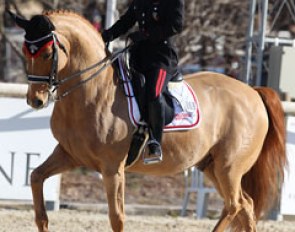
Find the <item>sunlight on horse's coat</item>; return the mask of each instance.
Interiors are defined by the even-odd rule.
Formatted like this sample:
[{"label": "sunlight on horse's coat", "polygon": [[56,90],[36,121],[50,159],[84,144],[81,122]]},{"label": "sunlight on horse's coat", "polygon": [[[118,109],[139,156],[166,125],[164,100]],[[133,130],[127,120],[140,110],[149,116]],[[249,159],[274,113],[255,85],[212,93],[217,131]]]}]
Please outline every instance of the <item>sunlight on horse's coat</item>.
[{"label": "sunlight on horse's coat", "polygon": [[[233,225],[236,231],[256,232],[256,219],[264,214],[275,198],[283,179],[283,170],[286,163],[284,113],[278,95],[269,88],[254,89],[243,83],[221,74],[206,72],[188,75],[185,79],[197,93],[203,117],[199,127],[189,131],[165,133],[163,137],[163,161],[158,164],[147,166],[140,159],[126,171],[155,175],[167,175],[181,172],[190,167],[197,165],[203,168],[205,173],[212,181],[225,202],[223,214],[213,231],[220,232]],[[40,232],[48,232],[48,219],[45,209],[42,189],[44,180],[53,175],[81,166],[92,168],[102,174],[108,200],[110,222],[114,232],[124,232],[124,211],[125,163],[134,128],[129,120],[126,100],[113,67],[109,67],[90,81],[70,92],[68,90],[87,78],[98,69],[97,67],[86,73],[78,75],[76,79],[63,82],[71,75],[82,71],[105,57],[103,42],[100,35],[87,20],[76,14],[66,11],[55,11],[44,13],[56,27],[54,34],[67,51],[62,51],[62,47],[56,46],[59,57],[57,81],[62,84],[56,86],[56,95],[61,97],[55,104],[51,120],[51,127],[58,144],[50,157],[39,167],[34,170],[31,177],[36,223]],[[27,101],[38,105],[45,104],[44,84],[30,84]],[[45,61],[39,56],[28,68],[29,74],[49,75],[53,62]],[[21,19],[15,19],[20,24],[28,24],[31,22]]]}]

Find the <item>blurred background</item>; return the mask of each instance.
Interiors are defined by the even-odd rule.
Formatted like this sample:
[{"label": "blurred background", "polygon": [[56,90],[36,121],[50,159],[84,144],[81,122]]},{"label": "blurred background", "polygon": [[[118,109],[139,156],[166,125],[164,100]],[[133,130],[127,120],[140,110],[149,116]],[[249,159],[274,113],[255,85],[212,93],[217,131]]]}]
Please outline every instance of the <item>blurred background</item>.
[{"label": "blurred background", "polygon": [[[245,79],[243,71],[243,65],[245,66],[247,39],[249,36],[249,30],[250,20],[254,20],[254,36],[259,36],[259,29],[261,26],[261,16],[263,12],[261,5],[263,1],[254,1],[256,13],[252,15],[250,10],[252,1],[237,0],[233,1],[227,0],[185,0],[185,26],[183,32],[177,38],[177,48],[179,53],[180,63],[183,73],[187,73],[204,70],[217,71],[241,80]],[[23,67],[20,50],[22,37],[22,31],[15,27],[8,15],[4,11],[5,8],[9,8],[28,18],[35,14],[40,14],[43,10],[54,9],[70,9],[83,15],[100,31],[113,22],[106,22],[107,3],[114,2],[115,7],[111,13],[115,21],[127,8],[128,0],[113,1],[97,0],[1,0],[0,15],[1,36],[0,34],[1,44],[0,71],[0,81],[9,82],[25,82]],[[294,14],[295,10],[293,1],[268,0],[266,26],[264,29],[269,36],[293,39],[295,34]],[[267,44],[263,52],[264,57],[262,71],[264,78],[260,81],[262,85],[267,85],[267,80],[269,49]],[[255,57],[250,58],[255,62]],[[285,1],[287,4],[281,4]],[[13,70],[10,68],[13,64]],[[250,77],[254,80],[255,77]]]},{"label": "blurred background", "polygon": [[[294,0],[205,0],[185,0],[185,24],[183,32],[176,38],[176,45],[179,55],[179,66],[183,74],[207,70],[223,73],[232,78],[238,79],[252,85],[271,85],[270,77],[276,64],[282,61],[281,54],[289,54],[288,59],[294,62],[295,10]],[[16,26],[11,20],[5,9],[9,9],[29,19],[33,15],[42,13],[43,10],[66,9],[72,10],[82,15],[91,22],[94,27],[100,32],[111,25],[126,10],[130,0],[0,0],[0,82],[11,83],[26,83],[25,66],[21,50],[24,32]],[[182,205],[185,190],[191,183],[189,178],[182,173],[173,177],[156,177],[142,176],[135,174],[127,174],[126,202],[136,204]],[[82,168],[69,173],[65,173],[62,177],[60,198],[62,203],[72,202],[97,203],[105,203],[106,199],[103,188],[103,183],[98,174]],[[278,76],[271,76],[275,80],[284,79],[287,84],[273,83],[274,87],[291,95],[290,100],[295,98],[295,87],[293,73],[294,65],[289,65],[286,70],[288,77],[284,77],[283,73],[278,71]],[[210,192],[209,207],[212,211],[211,217],[215,217],[222,207],[222,203],[216,192]],[[122,48],[125,44],[123,39],[114,43],[114,49]],[[287,44],[292,51],[286,51],[281,46]],[[204,185],[210,188],[210,184],[205,178]],[[195,205],[187,206],[193,212]],[[274,51],[273,46],[284,50]]]}]

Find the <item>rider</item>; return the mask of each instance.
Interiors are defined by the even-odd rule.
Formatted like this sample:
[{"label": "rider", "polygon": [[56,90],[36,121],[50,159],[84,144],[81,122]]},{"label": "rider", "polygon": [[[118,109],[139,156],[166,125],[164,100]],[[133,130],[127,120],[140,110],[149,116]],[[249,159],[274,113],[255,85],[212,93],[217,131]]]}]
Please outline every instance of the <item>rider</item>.
[{"label": "rider", "polygon": [[127,36],[132,40],[134,44],[130,52],[132,65],[136,70],[145,76],[146,86],[146,100],[145,107],[147,115],[142,116],[146,119],[149,126],[149,139],[148,143],[150,156],[158,157],[159,162],[162,160],[162,151],[161,146],[162,132],[164,125],[165,113],[162,101],[162,92],[166,87],[173,74],[177,71],[178,58],[174,47],[172,37],[182,31],[183,23],[184,0],[133,0],[125,14],[109,29],[104,31],[101,36],[106,44],[124,34],[137,23],[139,29]]}]

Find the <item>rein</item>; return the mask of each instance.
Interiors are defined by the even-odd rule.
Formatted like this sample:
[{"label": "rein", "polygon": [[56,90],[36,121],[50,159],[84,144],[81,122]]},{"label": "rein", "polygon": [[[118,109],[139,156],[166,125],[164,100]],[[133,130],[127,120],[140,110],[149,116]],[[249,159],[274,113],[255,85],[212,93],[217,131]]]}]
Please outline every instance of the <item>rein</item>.
[{"label": "rein", "polygon": [[102,66],[97,71],[87,78],[80,81],[69,89],[57,97],[52,98],[55,101],[59,101],[66,96],[84,84],[93,79],[99,74],[103,71],[109,66],[125,52],[129,50],[130,46],[128,46],[123,49],[108,56],[107,56],[98,62],[83,70],[79,72],[73,74],[65,78],[54,83],[55,88],[53,89],[52,93],[60,86],[65,83],[95,68],[99,66]]}]

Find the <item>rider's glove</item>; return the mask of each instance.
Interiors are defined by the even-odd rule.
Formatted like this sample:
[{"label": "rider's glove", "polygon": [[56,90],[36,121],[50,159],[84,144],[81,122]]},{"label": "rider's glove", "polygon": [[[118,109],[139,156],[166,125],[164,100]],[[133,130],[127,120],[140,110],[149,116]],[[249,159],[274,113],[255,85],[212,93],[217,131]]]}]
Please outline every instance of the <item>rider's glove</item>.
[{"label": "rider's glove", "polygon": [[147,39],[147,37],[143,32],[139,31],[136,31],[131,33],[128,35],[128,39],[129,37],[133,43],[137,43]]},{"label": "rider's glove", "polygon": [[108,30],[104,30],[101,35],[103,40],[105,43],[105,44],[109,44],[109,41],[110,43],[113,39],[113,37],[112,33]]}]

